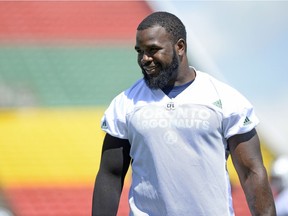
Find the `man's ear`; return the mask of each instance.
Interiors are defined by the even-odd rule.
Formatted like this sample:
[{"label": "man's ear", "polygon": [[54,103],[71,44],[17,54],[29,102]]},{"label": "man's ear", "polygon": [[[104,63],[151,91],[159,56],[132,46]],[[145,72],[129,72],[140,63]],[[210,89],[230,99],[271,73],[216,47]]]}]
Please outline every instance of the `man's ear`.
[{"label": "man's ear", "polygon": [[183,56],[186,52],[186,41],[184,39],[180,38],[175,45],[176,52],[178,56]]}]

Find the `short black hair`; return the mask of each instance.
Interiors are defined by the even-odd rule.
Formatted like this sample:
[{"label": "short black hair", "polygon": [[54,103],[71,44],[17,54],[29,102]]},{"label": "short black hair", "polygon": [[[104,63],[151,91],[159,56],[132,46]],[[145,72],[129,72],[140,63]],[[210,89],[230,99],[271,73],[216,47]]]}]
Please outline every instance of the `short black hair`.
[{"label": "short black hair", "polygon": [[184,25],[180,19],[176,16],[173,14],[166,12],[159,11],[151,14],[144,18],[140,24],[138,25],[137,30],[144,30],[146,29],[157,25],[163,27],[172,37],[173,42],[175,43],[181,38],[185,40],[186,43],[186,29]]}]

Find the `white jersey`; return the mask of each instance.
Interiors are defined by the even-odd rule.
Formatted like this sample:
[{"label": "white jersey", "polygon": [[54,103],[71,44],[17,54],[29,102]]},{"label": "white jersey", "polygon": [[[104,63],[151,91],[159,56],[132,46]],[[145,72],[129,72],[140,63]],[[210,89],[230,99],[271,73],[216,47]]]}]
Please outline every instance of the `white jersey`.
[{"label": "white jersey", "polygon": [[278,216],[287,216],[288,214],[288,188],[285,188],[282,192],[275,197],[275,201],[276,211]]},{"label": "white jersey", "polygon": [[130,155],[133,160],[132,165],[132,182],[129,195],[130,216],[185,216],[189,215],[202,216],[229,216],[234,215],[228,174],[226,169],[227,149],[227,139],[233,135],[248,132],[258,124],[258,120],[254,113],[252,105],[236,90],[205,73],[197,71],[195,81],[175,98],[171,99],[160,90],[151,90],[142,79],[135,83],[132,87],[118,95],[112,102],[102,118],[102,129],[113,136],[124,139],[128,139],[131,145]]}]

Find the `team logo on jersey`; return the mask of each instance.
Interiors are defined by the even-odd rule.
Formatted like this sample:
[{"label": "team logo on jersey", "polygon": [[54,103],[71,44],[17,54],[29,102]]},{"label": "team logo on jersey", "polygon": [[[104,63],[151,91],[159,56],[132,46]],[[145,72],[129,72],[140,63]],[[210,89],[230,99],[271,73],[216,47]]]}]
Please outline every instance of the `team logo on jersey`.
[{"label": "team logo on jersey", "polygon": [[168,145],[172,145],[176,143],[177,143],[178,139],[177,133],[173,131],[168,130],[168,131],[165,132],[163,136],[165,143],[170,144]]},{"label": "team logo on jersey", "polygon": [[169,110],[175,110],[175,106],[174,102],[170,102],[166,104],[166,109]]},{"label": "team logo on jersey", "polygon": [[[182,128],[191,128],[205,130],[209,130],[210,126],[210,122],[212,121],[213,116],[215,116],[213,112],[207,109],[201,107],[193,106],[173,106],[176,104],[170,104],[168,105],[166,104],[161,107],[156,106],[147,108],[145,107],[141,109],[134,115],[135,119],[135,125],[144,130],[148,129],[165,128],[175,128],[173,127]],[[174,140],[170,136],[166,136],[171,140]],[[164,107],[167,108],[165,111]]]}]

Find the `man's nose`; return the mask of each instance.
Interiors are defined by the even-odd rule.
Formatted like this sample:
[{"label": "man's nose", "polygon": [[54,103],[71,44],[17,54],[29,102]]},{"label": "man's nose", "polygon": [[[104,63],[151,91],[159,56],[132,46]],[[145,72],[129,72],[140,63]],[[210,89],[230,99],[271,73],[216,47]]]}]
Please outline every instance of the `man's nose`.
[{"label": "man's nose", "polygon": [[145,64],[152,61],[152,57],[150,56],[146,53],[144,53],[141,59],[141,63],[144,64]]}]

